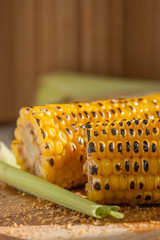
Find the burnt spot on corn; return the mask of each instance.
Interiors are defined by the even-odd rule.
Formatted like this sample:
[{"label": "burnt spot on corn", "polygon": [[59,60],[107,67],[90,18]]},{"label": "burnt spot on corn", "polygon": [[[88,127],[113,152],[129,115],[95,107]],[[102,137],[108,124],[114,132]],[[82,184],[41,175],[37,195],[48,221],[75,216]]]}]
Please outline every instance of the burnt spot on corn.
[{"label": "burnt spot on corn", "polygon": [[119,108],[117,108],[120,113],[122,113],[122,109],[118,107]]},{"label": "burnt spot on corn", "polygon": [[102,116],[100,117],[104,117],[104,113],[100,111],[99,110],[99,114]]},{"label": "burnt spot on corn", "polygon": [[41,128],[40,128],[42,136],[43,136],[43,140],[46,136],[46,135],[45,131]]},{"label": "burnt spot on corn", "polygon": [[81,125],[80,128],[83,128],[81,129],[85,130],[85,125]]},{"label": "burnt spot on corn", "polygon": [[144,140],[143,143],[143,148],[144,152],[148,152],[148,150],[149,146],[148,141]]},{"label": "burnt spot on corn", "polygon": [[98,131],[94,131],[94,135],[96,138],[99,134],[98,133]]},{"label": "burnt spot on corn", "polygon": [[139,143],[136,141],[134,141],[133,145],[133,149],[135,153],[138,153],[139,151]]},{"label": "burnt spot on corn", "polygon": [[105,185],[105,190],[109,190],[110,188],[109,184],[107,182]]},{"label": "burnt spot on corn", "polygon": [[125,129],[121,129],[120,131],[120,135],[124,137],[125,135]]},{"label": "burnt spot on corn", "polygon": [[70,136],[72,134],[71,130],[67,128],[66,129],[67,132]]},{"label": "burnt spot on corn", "polygon": [[117,132],[116,128],[112,128],[111,131],[112,135],[115,136],[116,136]]},{"label": "burnt spot on corn", "polygon": [[137,195],[136,198],[137,199],[141,199],[141,195]]},{"label": "burnt spot on corn", "polygon": [[64,120],[59,116],[57,116],[58,120],[60,121]]},{"label": "burnt spot on corn", "polygon": [[71,124],[72,128],[73,128],[74,132],[78,132],[78,128],[75,124]]},{"label": "burnt spot on corn", "polygon": [[98,102],[98,105],[102,107],[104,105],[100,102]]},{"label": "burnt spot on corn", "polygon": [[135,125],[138,125],[139,124],[139,120],[134,120]]},{"label": "burnt spot on corn", "polygon": [[54,159],[52,158],[50,158],[49,162],[51,166],[54,166]]},{"label": "burnt spot on corn", "polygon": [[83,162],[83,155],[81,155],[80,158],[80,162]]},{"label": "burnt spot on corn", "polygon": [[143,189],[144,184],[141,182],[139,184],[139,189]]},{"label": "burnt spot on corn", "polygon": [[113,121],[110,125],[113,127],[114,125],[115,127],[115,123]]},{"label": "burnt spot on corn", "polygon": [[133,111],[136,109],[131,105],[129,105],[129,108]]},{"label": "burnt spot on corn", "polygon": [[81,108],[82,108],[82,105],[78,104],[78,107]]},{"label": "burnt spot on corn", "polygon": [[84,113],[87,119],[88,118],[90,117],[88,113],[89,112],[84,111]]},{"label": "burnt spot on corn", "polygon": [[61,110],[63,109],[59,106],[57,106],[55,107],[59,110]]},{"label": "burnt spot on corn", "polygon": [[138,129],[138,136],[141,136],[142,134],[142,130],[140,129]]},{"label": "burnt spot on corn", "polygon": [[107,126],[107,123],[106,122],[102,124],[103,127]]},{"label": "burnt spot on corn", "polygon": [[117,171],[120,171],[120,165],[118,164],[116,164],[115,167]]},{"label": "burnt spot on corn", "polygon": [[114,146],[112,141],[109,145],[109,152],[113,153],[114,149]]},{"label": "burnt spot on corn", "polygon": [[87,129],[87,135],[88,141],[89,141],[91,137],[90,130]]},{"label": "burnt spot on corn", "polygon": [[94,166],[90,166],[90,171],[91,175],[97,175],[98,171],[98,167]]},{"label": "burnt spot on corn", "polygon": [[158,134],[156,133],[158,132],[156,127],[155,126],[152,130],[154,134]]},{"label": "burnt spot on corn", "polygon": [[146,135],[149,136],[150,134],[150,133],[149,129],[146,129]]},{"label": "burnt spot on corn", "polygon": [[156,111],[156,113],[158,117],[159,119],[160,117],[160,111]]},{"label": "burnt spot on corn", "polygon": [[145,113],[145,115],[146,119],[150,119],[150,118],[149,114]]},{"label": "burnt spot on corn", "polygon": [[156,152],[157,147],[155,143],[153,143],[152,146],[152,152]]},{"label": "burnt spot on corn", "polygon": [[37,123],[39,127],[40,125],[40,119],[36,118],[35,119]]},{"label": "burnt spot on corn", "polygon": [[139,98],[138,101],[143,101],[143,98]]},{"label": "burnt spot on corn", "polygon": [[118,143],[117,147],[117,151],[121,153],[123,152],[123,144],[122,143]]},{"label": "burnt spot on corn", "polygon": [[97,117],[97,113],[93,111],[91,112],[93,116],[93,117]]},{"label": "burnt spot on corn", "polygon": [[113,109],[112,109],[109,111],[113,114],[115,114],[117,112]]},{"label": "burnt spot on corn", "polygon": [[139,166],[138,162],[135,162],[134,165],[134,171],[137,172],[138,172],[139,168]]},{"label": "burnt spot on corn", "polygon": [[150,195],[146,195],[145,200],[147,201],[151,200],[151,196]]},{"label": "burnt spot on corn", "polygon": [[141,122],[145,125],[149,124],[148,123],[148,120],[146,119],[145,119]]},{"label": "burnt spot on corn", "polygon": [[149,165],[147,160],[143,160],[143,167],[145,172],[148,172],[149,169]]},{"label": "burnt spot on corn", "polygon": [[96,152],[95,147],[95,145],[92,141],[91,143],[90,141],[88,149],[88,153],[91,153]]},{"label": "burnt spot on corn", "polygon": [[131,145],[129,141],[127,141],[126,144],[126,151],[129,152],[130,152],[131,148]]},{"label": "burnt spot on corn", "polygon": [[73,142],[71,145],[71,149],[74,153],[76,150],[76,146]]},{"label": "burnt spot on corn", "polygon": [[101,190],[101,184],[98,182],[97,181],[94,185],[94,189],[97,190]]},{"label": "burnt spot on corn", "polygon": [[119,124],[122,128],[123,124],[123,121],[119,122]]},{"label": "burnt spot on corn", "polygon": [[135,184],[134,181],[131,181],[130,184],[130,189],[134,190],[133,189],[135,188]]},{"label": "burnt spot on corn", "polygon": [[126,172],[129,172],[130,170],[130,163],[131,162],[127,161],[125,163],[125,168]]},{"label": "burnt spot on corn", "polygon": [[79,117],[82,119],[84,119],[84,117],[82,113],[78,113]]},{"label": "burnt spot on corn", "polygon": [[134,129],[129,129],[129,132],[132,137],[135,133]]},{"label": "burnt spot on corn", "polygon": [[72,112],[71,114],[73,118],[76,118],[76,115]]},{"label": "burnt spot on corn", "polygon": [[92,126],[91,122],[87,122],[86,125],[86,129],[92,128]]},{"label": "burnt spot on corn", "polygon": [[131,125],[131,121],[127,121],[126,123],[128,127],[129,126]]},{"label": "burnt spot on corn", "polygon": [[100,152],[103,152],[105,148],[103,143],[101,143],[100,142],[99,147]]},{"label": "burnt spot on corn", "polygon": [[102,130],[102,134],[106,135],[107,133],[107,131],[106,130]]},{"label": "burnt spot on corn", "polygon": [[45,149],[50,149],[50,145],[47,143],[45,143]]}]

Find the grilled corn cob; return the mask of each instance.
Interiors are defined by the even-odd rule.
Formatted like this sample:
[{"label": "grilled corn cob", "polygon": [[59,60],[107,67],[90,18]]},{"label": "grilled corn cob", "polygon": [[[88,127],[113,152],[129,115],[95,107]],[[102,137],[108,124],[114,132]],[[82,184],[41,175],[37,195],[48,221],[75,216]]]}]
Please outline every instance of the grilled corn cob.
[{"label": "grilled corn cob", "polygon": [[103,123],[98,123],[90,124],[89,128],[87,128],[88,133],[87,148],[87,160],[86,164],[88,171],[88,183],[86,184],[86,188],[89,199],[96,202],[109,204],[118,203],[140,204],[147,203],[160,203],[160,119],[157,118],[153,120],[149,119],[107,121]]},{"label": "grilled corn cob", "polygon": [[108,100],[96,102],[86,103],[62,104],[47,105],[42,107],[37,107],[29,108],[31,107],[22,108],[20,112],[20,116],[17,122],[17,127],[15,130],[15,139],[12,143],[12,149],[17,159],[17,162],[23,169],[28,171],[60,186],[68,188],[76,186],[84,183],[86,179],[82,170],[85,159],[85,154],[86,150],[85,145],[85,124],[90,121],[92,122],[101,121],[108,119],[121,119],[125,118],[132,119],[136,117],[140,118],[142,117],[149,118],[160,117],[160,95],[156,94],[151,96],[131,99]]}]

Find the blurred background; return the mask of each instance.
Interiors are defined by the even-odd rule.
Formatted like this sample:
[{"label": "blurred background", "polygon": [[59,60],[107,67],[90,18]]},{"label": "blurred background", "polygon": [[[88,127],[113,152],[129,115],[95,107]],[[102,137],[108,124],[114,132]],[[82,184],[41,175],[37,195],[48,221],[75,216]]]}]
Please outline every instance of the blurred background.
[{"label": "blurred background", "polygon": [[160,91],[160,18],[160,0],[65,0],[0,0],[0,124],[4,123],[15,122],[21,107],[36,104],[41,104],[57,102],[84,101],[95,99],[103,99],[108,97],[133,96],[150,93],[151,92]]}]

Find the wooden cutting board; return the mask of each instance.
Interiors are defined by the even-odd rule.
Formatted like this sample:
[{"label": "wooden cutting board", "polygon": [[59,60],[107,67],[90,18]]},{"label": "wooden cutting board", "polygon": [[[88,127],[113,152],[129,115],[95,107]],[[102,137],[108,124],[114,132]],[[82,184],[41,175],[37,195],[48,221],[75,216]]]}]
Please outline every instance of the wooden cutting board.
[{"label": "wooden cutting board", "polygon": [[[142,207],[135,206],[137,207],[121,206],[121,212],[125,213],[125,218],[123,220],[119,220],[111,218],[106,218],[102,220],[95,219],[66,209],[47,201],[29,195],[21,192],[0,182],[0,240],[13,240],[24,239],[46,240],[56,239],[54,240],[63,239],[108,239],[112,240],[119,239],[127,239],[125,240],[134,239],[155,239],[160,240],[160,206]],[[83,188],[74,190],[78,194],[85,197]]]}]

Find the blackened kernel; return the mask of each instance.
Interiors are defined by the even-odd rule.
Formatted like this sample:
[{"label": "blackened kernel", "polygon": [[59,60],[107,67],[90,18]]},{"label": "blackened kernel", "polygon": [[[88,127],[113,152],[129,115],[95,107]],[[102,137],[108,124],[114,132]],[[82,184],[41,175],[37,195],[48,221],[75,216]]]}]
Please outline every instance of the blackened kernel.
[{"label": "blackened kernel", "polygon": [[91,122],[87,122],[86,125],[87,130],[88,128],[92,128],[92,126]]},{"label": "blackened kernel", "polygon": [[127,142],[126,143],[126,150],[128,153],[131,149],[131,145],[129,141]]},{"label": "blackened kernel", "polygon": [[107,126],[107,123],[106,122],[102,124],[103,127]]},{"label": "blackened kernel", "polygon": [[141,195],[137,195],[136,198],[137,199],[141,199]]},{"label": "blackened kernel", "polygon": [[143,189],[144,184],[141,182],[139,184],[139,189]]},{"label": "blackened kernel", "polygon": [[126,123],[128,127],[129,126],[131,125],[131,121],[127,121]]},{"label": "blackened kernel", "polygon": [[134,190],[133,189],[135,188],[135,184],[134,181],[131,181],[130,184],[130,189]]},{"label": "blackened kernel", "polygon": [[118,131],[114,128],[110,130],[112,131],[111,132],[113,136],[116,136],[117,132]]},{"label": "blackened kernel", "polygon": [[88,113],[89,112],[84,111],[84,113],[87,119],[88,118],[90,117]]},{"label": "blackened kernel", "polygon": [[135,132],[134,129],[129,129],[129,132],[131,136],[133,136]]},{"label": "blackened kernel", "polygon": [[99,134],[98,131],[94,131],[94,135],[96,138]]},{"label": "blackened kernel", "polygon": [[50,145],[47,143],[45,143],[45,149],[50,149]]},{"label": "blackened kernel", "polygon": [[39,127],[40,125],[40,119],[35,118],[35,119],[37,123]]},{"label": "blackened kernel", "polygon": [[129,105],[129,108],[133,111],[135,108],[131,105]]},{"label": "blackened kernel", "polygon": [[136,141],[134,141],[133,148],[134,152],[137,153],[139,152],[139,143]]},{"label": "blackened kernel", "polygon": [[117,147],[117,151],[121,153],[123,152],[123,144],[122,143],[118,143]]},{"label": "blackened kernel", "polygon": [[78,104],[78,107],[81,108],[82,108],[82,105]]},{"label": "blackened kernel", "polygon": [[128,103],[129,103],[129,100],[126,100],[123,102]]},{"label": "blackened kernel", "polygon": [[83,155],[81,155],[80,158],[80,162],[83,162]]},{"label": "blackened kernel", "polygon": [[70,114],[74,117],[72,118],[76,118],[76,115],[73,113]]},{"label": "blackened kernel", "polygon": [[134,120],[135,125],[138,125],[139,124],[139,120]]},{"label": "blackened kernel", "polygon": [[110,188],[109,184],[107,182],[105,185],[105,190],[109,190]]},{"label": "blackened kernel", "polygon": [[81,129],[85,130],[85,125],[81,125],[80,128],[83,128]]},{"label": "blackened kernel", "polygon": [[91,143],[90,141],[88,149],[88,153],[91,153],[96,152],[95,147],[95,145],[92,141]]},{"label": "blackened kernel", "polygon": [[150,118],[149,114],[145,113],[145,115],[146,119],[150,119]]},{"label": "blackened kernel", "polygon": [[143,142],[143,148],[144,152],[148,152],[148,147],[149,149],[148,143],[145,139]]},{"label": "blackened kernel", "polygon": [[121,129],[120,132],[120,133],[124,138],[125,134],[125,129]]},{"label": "blackened kernel", "polygon": [[157,128],[155,126],[152,130],[155,135],[157,132]]},{"label": "blackened kernel", "polygon": [[143,167],[145,172],[148,172],[149,169],[149,165],[147,160],[143,160]]},{"label": "blackened kernel", "polygon": [[146,201],[151,200],[151,196],[150,195],[146,195],[145,199]]},{"label": "blackened kernel", "polygon": [[160,111],[156,111],[156,113],[158,117],[159,119],[160,117]]},{"label": "blackened kernel", "polygon": [[109,110],[111,111],[111,113],[115,114],[117,112],[113,109]]},{"label": "blackened kernel", "polygon": [[115,167],[117,171],[120,171],[120,165],[118,164],[116,164]]},{"label": "blackened kernel", "polygon": [[148,123],[148,120],[146,119],[145,119],[141,122],[145,125],[149,124]]},{"label": "blackened kernel", "polygon": [[153,143],[152,146],[152,152],[156,152],[157,147],[155,143]]},{"label": "blackened kernel", "polygon": [[72,134],[71,130],[67,128],[66,129],[67,132],[70,136]]},{"label": "blackened kernel", "polygon": [[135,162],[134,165],[134,171],[137,172],[138,172],[139,168],[139,166],[138,162]]},{"label": "blackened kernel", "polygon": [[138,129],[138,136],[141,136],[142,134],[142,130],[140,129]]},{"label": "blackened kernel", "polygon": [[82,119],[84,119],[84,115],[83,117],[82,113],[78,113],[79,117]]},{"label": "blackened kernel", "polygon": [[115,123],[113,122],[109,125],[114,126],[115,126]]},{"label": "blackened kernel", "polygon": [[102,116],[100,117],[104,117],[104,116],[103,112],[99,111],[99,114]]},{"label": "blackened kernel", "polygon": [[146,135],[149,136],[150,134],[150,133],[149,129],[146,129]]},{"label": "blackened kernel", "polygon": [[52,157],[49,161],[51,166],[54,166],[54,159]]},{"label": "blackened kernel", "polygon": [[100,149],[99,147],[101,153],[102,152],[103,152],[105,148],[103,144],[101,142],[100,145]]},{"label": "blackened kernel", "polygon": [[87,129],[87,135],[88,141],[89,141],[91,137],[90,130]]},{"label": "blackened kernel", "polygon": [[100,102],[98,102],[99,106],[103,106],[104,105]]},{"label": "blackened kernel", "polygon": [[93,117],[97,117],[97,116],[96,112],[92,111],[91,114],[92,112]]},{"label": "blackened kernel", "polygon": [[143,101],[143,98],[139,98],[138,101]]},{"label": "blackened kernel", "polygon": [[103,135],[107,134],[107,131],[106,130],[102,130],[102,134],[105,134]]},{"label": "blackened kernel", "polygon": [[46,136],[45,132],[42,128],[40,129],[43,136],[43,140]]},{"label": "blackened kernel", "polygon": [[119,122],[119,124],[122,128],[123,125],[123,122],[121,122],[123,121]]},{"label": "blackened kernel", "polygon": [[61,121],[63,120],[61,117],[57,116],[58,120]]},{"label": "blackened kernel", "polygon": [[98,168],[95,166],[90,166],[90,171],[91,175],[97,175],[98,172]]},{"label": "blackened kernel", "polygon": [[97,181],[94,185],[94,189],[97,190],[101,190],[101,184],[98,182]]},{"label": "blackened kernel", "polygon": [[127,161],[125,163],[125,168],[126,172],[129,172],[130,170],[130,163],[131,162]]},{"label": "blackened kernel", "polygon": [[112,141],[109,145],[109,152],[112,152],[112,154],[114,150],[114,146]]},{"label": "blackened kernel", "polygon": [[117,108],[120,113],[122,113],[122,109],[118,107],[119,108]]}]

